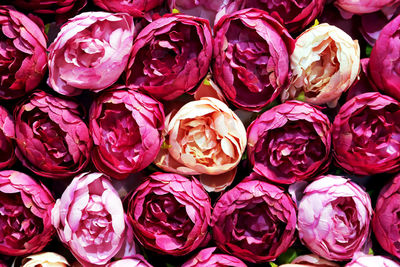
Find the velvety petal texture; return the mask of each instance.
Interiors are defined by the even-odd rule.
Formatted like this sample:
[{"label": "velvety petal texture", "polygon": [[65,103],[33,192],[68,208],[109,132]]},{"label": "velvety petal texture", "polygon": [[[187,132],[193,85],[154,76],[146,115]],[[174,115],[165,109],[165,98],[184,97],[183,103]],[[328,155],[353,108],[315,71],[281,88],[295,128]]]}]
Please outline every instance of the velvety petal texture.
[{"label": "velvety petal texture", "polygon": [[214,206],[211,224],[213,233],[213,237],[218,247],[223,251],[246,261],[258,263],[272,261],[276,259],[280,254],[284,252],[292,245],[296,238],[296,206],[288,194],[278,187],[269,183],[254,173],[236,186],[222,195]]},{"label": "velvety petal texture", "polygon": [[14,99],[22,96],[36,87],[40,82],[44,76],[47,69],[47,58],[46,51],[47,47],[46,42],[46,37],[43,31],[35,22],[25,15],[17,11],[12,6],[0,6],[0,99]]},{"label": "velvety petal texture", "polygon": [[266,12],[256,9],[246,9],[233,13],[222,18],[214,28],[215,35],[213,73],[215,80],[227,98],[237,107],[254,111],[259,111],[278,97],[281,91],[289,85],[290,72],[289,63],[289,57],[293,50],[294,42],[287,30],[276,20]]},{"label": "velvety petal texture", "polygon": [[70,266],[67,260],[62,256],[56,253],[52,252],[42,252],[42,253],[31,255],[27,257],[24,258],[21,263],[21,267],[65,267]]},{"label": "velvety petal texture", "polygon": [[[166,171],[179,173],[183,175],[194,175],[203,174],[212,176],[215,175],[215,180],[211,177],[203,177],[211,182],[202,183],[210,186],[206,189],[211,192],[218,188],[222,189],[231,183],[233,177],[228,172],[234,176],[235,172],[234,168],[238,165],[245,149],[247,140],[245,127],[237,115],[224,103],[212,97],[206,97],[199,100],[188,102],[174,114],[172,113],[167,116],[165,135],[165,143],[155,161],[156,165]],[[219,181],[213,185],[212,180]]]},{"label": "velvety petal texture", "polygon": [[107,11],[112,12],[119,13],[117,12],[127,13],[134,17],[143,17],[147,13],[156,8],[161,6],[164,2],[164,0],[137,0],[133,1],[121,0],[93,0],[93,3],[99,7]]},{"label": "velvety petal texture", "polygon": [[242,267],[246,267],[247,265],[239,259],[233,256],[227,254],[223,254],[215,253],[216,247],[211,247],[202,250],[196,255],[192,258],[183,264],[182,267],[218,267],[229,266]]},{"label": "velvety petal texture", "polygon": [[82,13],[72,18],[66,23],[62,27],[56,38],[49,48],[49,77],[47,83],[57,92],[61,94],[71,96],[80,94],[84,90],[99,91],[108,87],[115,83],[122,73],[127,64],[133,41],[135,30],[132,17],[127,14],[121,13],[116,13],[98,12],[88,12]]},{"label": "velvety petal texture", "polygon": [[110,263],[105,266],[107,267],[152,267],[152,265],[147,262],[144,258],[144,257],[138,254],[133,257],[128,258],[124,258]]},{"label": "velvety petal texture", "polygon": [[386,172],[394,172],[400,169],[400,109],[399,102],[392,98],[381,94],[377,92],[360,94],[354,97],[344,104],[335,118],[332,130],[332,136],[334,156],[337,163],[346,170],[352,173],[360,175],[369,175]]},{"label": "velvety petal texture", "polygon": [[193,178],[187,178],[177,174],[169,173],[154,173],[134,191],[132,195],[128,197],[128,205],[127,214],[137,239],[144,247],[162,254],[167,254],[177,256],[185,255],[199,247],[206,238],[211,215],[211,203],[209,197],[199,182]]},{"label": "velvety petal texture", "polygon": [[379,10],[383,8],[392,6],[400,2],[399,0],[336,0],[334,3],[337,7],[344,11],[354,14],[362,14],[371,13]]},{"label": "velvety petal texture", "polygon": [[59,178],[72,177],[84,169],[89,162],[92,145],[88,127],[82,119],[79,110],[79,105],[75,102],[50,95],[42,91],[36,91],[27,100],[19,105],[14,112],[16,128],[15,135],[17,145],[16,154],[19,160],[28,168],[38,175],[51,178]]},{"label": "velvety petal texture", "polygon": [[60,239],[70,250],[77,259],[84,265],[89,264],[103,266],[118,252],[121,247],[125,237],[125,229],[124,212],[122,204],[117,192],[113,187],[109,178],[105,175],[101,173],[83,173],[73,179],[60,198],[56,202],[51,214],[51,220],[53,225],[56,229]]},{"label": "velvety petal texture", "polygon": [[92,154],[92,159],[96,167],[101,171],[114,178],[122,179],[127,177],[131,173],[139,171],[148,166],[156,157],[160,149],[162,142],[162,132],[164,125],[164,114],[162,104],[156,100],[144,94],[134,90],[130,90],[123,87],[119,87],[102,93],[92,104],[90,111],[90,132],[94,142],[94,146]]},{"label": "velvety petal texture", "polygon": [[51,210],[54,205],[54,199],[46,187],[32,179],[31,177],[21,172],[10,170],[0,171],[0,254],[14,256],[20,256],[41,251],[51,240],[54,233],[54,229],[51,224]]},{"label": "velvety petal texture", "polygon": [[370,231],[370,222],[372,215],[371,201],[369,195],[357,184],[341,176],[325,175],[308,185],[304,191],[304,195],[300,202],[298,210],[298,221],[297,226],[300,239],[313,253],[330,260],[339,261],[350,260],[356,252],[360,250],[369,237]]},{"label": "velvety petal texture", "polygon": [[307,255],[302,255],[297,257],[289,264],[285,264],[278,266],[281,267],[319,267],[317,266],[324,267],[340,267],[340,265],[334,262],[329,261],[318,256],[314,254],[305,254]]},{"label": "velvety petal texture", "polygon": [[331,107],[335,107],[342,93],[349,89],[357,77],[360,69],[360,48],[357,40],[353,40],[347,33],[335,26],[324,23],[310,28],[297,37],[294,51],[290,58],[290,65],[293,72],[293,79],[288,89],[284,90],[281,96],[282,100],[302,98],[305,102],[318,105],[326,104]]},{"label": "velvety petal texture", "polygon": [[375,212],[372,223],[373,229],[375,236],[382,248],[396,257],[400,258],[400,249],[398,245],[400,241],[400,233],[398,230],[400,226],[400,222],[398,218],[400,211],[400,175],[398,175],[388,182],[382,189],[377,200],[375,208]]},{"label": "velvety petal texture", "polygon": [[400,100],[400,53],[398,48],[400,45],[400,36],[398,30],[400,26],[400,15],[399,15],[385,26],[380,33],[372,50],[369,63],[369,71],[374,83],[382,92]]},{"label": "velvety petal texture", "polygon": [[345,267],[378,267],[376,266],[383,267],[400,267],[399,263],[396,262],[386,257],[382,256],[367,255],[362,253],[360,253],[353,257],[352,261],[346,264]]},{"label": "velvety petal texture", "polygon": [[213,43],[210,26],[207,20],[186,15],[178,14],[168,14],[155,20],[144,28],[139,34],[134,42],[131,55],[126,72],[126,84],[131,88],[143,90],[158,99],[171,100],[194,88],[207,74],[212,55],[212,45]]},{"label": "velvety petal texture", "polygon": [[294,101],[288,101],[264,112],[260,117],[253,121],[247,130],[248,138],[248,142],[247,151],[250,161],[254,166],[253,170],[259,174],[276,183],[291,184],[297,181],[314,177],[320,174],[328,168],[330,162],[331,134],[330,130],[331,124],[327,116],[317,108],[303,102]]},{"label": "velvety petal texture", "polygon": [[13,139],[15,138],[15,126],[13,118],[4,107],[0,106],[0,169],[12,166],[15,161],[15,147]]}]

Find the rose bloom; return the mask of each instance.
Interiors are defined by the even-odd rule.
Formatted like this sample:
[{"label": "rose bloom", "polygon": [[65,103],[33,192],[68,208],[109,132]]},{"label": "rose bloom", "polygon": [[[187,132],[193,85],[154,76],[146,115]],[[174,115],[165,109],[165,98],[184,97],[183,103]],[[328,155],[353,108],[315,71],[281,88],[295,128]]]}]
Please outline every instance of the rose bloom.
[{"label": "rose bloom", "polygon": [[247,130],[248,138],[248,156],[251,162],[254,166],[253,170],[259,174],[276,183],[290,184],[300,180],[311,178],[323,172],[328,168],[330,161],[331,135],[330,130],[331,124],[327,116],[315,107],[300,101],[288,101],[264,112],[260,117],[253,121]]},{"label": "rose bloom", "polygon": [[290,58],[290,65],[293,72],[293,79],[288,89],[284,90],[281,95],[282,101],[289,99],[304,98],[305,102],[318,105],[326,104],[330,107],[335,107],[340,97],[353,83],[357,77],[360,69],[360,48],[357,40],[352,40],[351,37],[342,30],[334,26],[325,23],[310,28],[297,37],[294,51]]},{"label": "rose bloom", "polygon": [[15,149],[13,141],[15,137],[15,126],[14,121],[12,117],[4,107],[0,106],[0,169],[12,166],[15,161]]},{"label": "rose bloom", "polygon": [[41,176],[53,178],[61,178],[70,177],[82,171],[89,162],[92,143],[87,126],[80,116],[79,108],[78,104],[72,101],[53,96],[42,91],[36,91],[27,99],[17,107],[14,114],[16,127],[15,135],[17,145],[16,154],[18,158],[25,166],[35,173]]},{"label": "rose bloom", "polygon": [[83,264],[103,265],[109,262],[114,255],[119,251],[123,243],[125,235],[125,229],[124,212],[122,204],[117,192],[113,187],[108,177],[101,173],[83,173],[74,178],[65,190],[60,199],[58,199],[52,211],[51,218],[52,224],[56,229],[60,239],[71,251],[74,256]]},{"label": "rose bloom", "polygon": [[375,85],[384,93],[390,95],[400,101],[400,76],[399,72],[400,56],[397,49],[400,45],[398,30],[400,26],[400,15],[399,15],[385,26],[380,33],[372,50],[369,63],[369,72]]},{"label": "rose bloom", "polygon": [[138,254],[133,257],[129,258],[124,258],[110,263],[105,266],[107,267],[152,267],[144,258],[144,257]]},{"label": "rose bloom", "polygon": [[206,238],[211,215],[211,204],[210,199],[199,182],[193,178],[190,179],[177,174],[169,173],[153,173],[127,198],[128,204],[127,215],[132,226],[137,240],[146,248],[161,254],[167,254],[177,256],[185,255],[199,247]]},{"label": "rose bloom", "polygon": [[293,260],[290,264],[285,264],[278,266],[281,267],[319,267],[317,266],[324,267],[340,267],[340,265],[333,262],[328,261],[314,254],[309,254],[311,255],[303,255],[299,256]]},{"label": "rose bloom", "polygon": [[336,0],[334,3],[337,7],[347,12],[355,14],[360,14],[371,13],[379,10],[383,8],[391,6],[399,2],[400,2],[399,0]]},{"label": "rose bloom", "polygon": [[97,6],[107,11],[114,12],[120,12],[127,13],[134,17],[143,17],[147,13],[156,8],[161,6],[164,2],[164,0],[138,0],[134,1],[118,0],[93,0],[93,3]]},{"label": "rose bloom", "polygon": [[56,253],[52,252],[42,252],[42,253],[31,255],[27,257],[24,258],[21,263],[21,267],[65,267],[70,266],[67,260],[62,256]]},{"label": "rose bloom", "polygon": [[376,266],[383,267],[400,267],[400,265],[396,262],[386,257],[382,256],[367,255],[362,253],[358,253],[353,257],[352,261],[346,264],[345,267],[378,267]]},{"label": "rose bloom", "polygon": [[282,22],[283,25],[287,28],[289,32],[294,32],[302,30],[314,20],[322,11],[324,7],[326,0],[285,0],[281,1],[267,0],[244,0],[245,4],[244,4],[243,8],[257,8],[266,11],[273,16]]},{"label": "rose bloom", "polygon": [[213,73],[216,82],[221,88],[227,98],[236,106],[243,109],[254,111],[259,111],[277,98],[281,91],[289,85],[290,68],[289,67],[289,56],[293,49],[294,42],[287,30],[277,21],[266,12],[256,9],[246,9],[231,14],[222,18],[214,28],[215,35]]},{"label": "rose bloom", "polygon": [[182,267],[212,267],[229,266],[242,267],[246,267],[247,265],[237,258],[231,255],[214,253],[217,247],[211,247],[202,250],[192,258],[183,264]]},{"label": "rose bloom", "polygon": [[39,19],[34,17],[29,18],[25,15],[17,11],[13,8],[9,6],[0,6],[0,99],[12,99],[20,97],[32,90],[40,83],[47,69],[46,37],[42,29],[38,25],[43,26],[43,22]]},{"label": "rose bloom", "polygon": [[299,204],[297,228],[299,233],[300,240],[314,253],[329,260],[340,261],[351,259],[356,252],[360,250],[367,240],[370,233],[370,222],[372,215],[371,201],[369,195],[359,186],[350,180],[340,176],[329,175],[325,175],[308,185],[304,191],[304,195]]},{"label": "rose bloom", "polygon": [[244,260],[257,263],[272,261],[276,259],[280,254],[284,252],[292,245],[296,238],[296,206],[288,194],[280,188],[265,181],[253,172],[249,177],[241,182],[232,189],[224,193],[215,204],[211,222],[213,237],[218,247],[223,251]]},{"label": "rose bloom", "polygon": [[119,78],[127,64],[135,32],[133,21],[132,17],[127,14],[115,14],[103,12],[85,12],[76,16],[63,25],[56,38],[49,48],[49,62],[48,60],[49,72],[48,85],[61,94],[71,96],[80,94],[84,90],[89,90],[97,92],[110,86]]},{"label": "rose bloom", "polygon": [[384,186],[381,191],[378,197],[375,208],[375,212],[372,223],[374,234],[382,248],[396,257],[400,258],[400,249],[398,245],[400,241],[400,235],[398,228],[400,223],[398,217],[400,210],[400,175],[398,175]]},{"label": "rose bloom", "polygon": [[51,224],[50,217],[50,212],[54,205],[54,199],[46,187],[32,179],[31,177],[21,172],[10,170],[0,171],[0,254],[14,256],[19,256],[27,254],[39,252],[50,242],[54,233],[54,229]]},{"label": "rose bloom", "polygon": [[142,93],[133,90],[129,90],[124,87],[118,87],[112,90],[108,90],[95,99],[90,110],[90,132],[94,142],[94,148],[92,154],[92,159],[95,165],[98,169],[114,178],[121,179],[125,178],[131,173],[139,171],[148,166],[155,158],[159,152],[162,141],[162,130],[164,126],[164,114],[162,104],[156,100]]},{"label": "rose bloom", "polygon": [[235,168],[239,163],[246,146],[246,131],[241,121],[235,113],[224,103],[214,98],[208,98],[206,97],[199,100],[188,102],[174,114],[168,115],[165,131],[165,144],[156,159],[155,164],[164,170],[170,172],[175,172],[184,175],[195,175],[204,174],[203,179],[201,181],[208,191],[221,190],[232,182],[231,175],[227,174],[229,171],[234,177],[235,172]]},{"label": "rose bloom", "polygon": [[400,162],[400,107],[399,102],[390,97],[376,92],[372,92],[355,96],[344,104],[335,118],[332,129],[332,137],[334,157],[337,163],[348,172],[359,175],[369,175],[386,172],[395,172],[399,170]]},{"label": "rose bloom", "polygon": [[205,19],[179,14],[167,14],[146,26],[139,34],[134,42],[131,55],[126,72],[126,83],[130,88],[139,89],[146,92],[158,99],[168,100],[172,100],[196,87],[197,85],[207,74],[212,55],[212,39],[211,30],[209,24]]}]

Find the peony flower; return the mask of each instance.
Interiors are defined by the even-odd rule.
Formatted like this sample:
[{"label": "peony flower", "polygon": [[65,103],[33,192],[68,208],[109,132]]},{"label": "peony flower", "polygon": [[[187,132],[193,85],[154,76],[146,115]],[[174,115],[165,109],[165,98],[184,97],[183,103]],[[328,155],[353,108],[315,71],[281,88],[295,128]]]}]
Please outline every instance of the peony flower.
[{"label": "peony flower", "polygon": [[280,93],[285,88],[289,85],[290,68],[289,67],[289,57],[293,49],[294,42],[287,30],[273,18],[265,12],[257,9],[246,9],[231,14],[222,18],[214,28],[215,36],[213,72],[215,80],[229,100],[237,107],[254,111],[259,111],[273,101]]},{"label": "peony flower", "polygon": [[390,97],[374,92],[372,93],[365,93],[354,97],[342,106],[334,121],[332,131],[333,151],[336,162],[343,168],[351,173],[359,175],[369,175],[386,172],[394,172],[399,170],[400,162],[400,107],[398,102]]},{"label": "peony flower", "polygon": [[199,247],[206,237],[211,215],[211,205],[210,198],[196,179],[189,179],[177,174],[167,173],[154,173],[127,198],[128,202],[127,215],[132,226],[136,237],[141,244],[146,248],[157,252],[161,254],[167,254],[177,256],[185,255]]},{"label": "peony flower", "polygon": [[400,2],[399,0],[335,0],[334,5],[343,11],[348,12],[354,14],[360,14],[371,13],[382,9],[383,8],[391,6],[399,2]]},{"label": "peony flower", "polygon": [[92,155],[92,159],[96,167],[101,171],[114,178],[122,179],[127,177],[131,173],[139,171],[148,166],[156,157],[162,143],[162,137],[161,132],[164,125],[164,114],[162,104],[150,97],[137,91],[127,89],[123,87],[119,87],[105,92],[95,99],[91,106],[90,115],[90,132],[94,142],[94,147]]},{"label": "peony flower", "polygon": [[103,12],[86,12],[78,15],[71,19],[61,27],[61,30],[54,41],[49,48],[49,73],[48,84],[57,92],[61,94],[71,96],[80,94],[84,90],[91,90],[97,92],[110,86],[117,81],[127,64],[135,32],[132,16],[121,13],[115,14]]},{"label": "peony flower", "polygon": [[400,256],[400,249],[398,245],[400,238],[400,234],[398,230],[399,223],[398,215],[400,211],[400,175],[398,175],[393,179],[385,186],[382,189],[377,200],[375,208],[375,212],[372,223],[374,233],[376,238],[383,249],[399,258]]},{"label": "peony flower", "polygon": [[201,100],[193,101],[187,103],[175,114],[168,115],[165,132],[165,144],[156,159],[155,164],[164,170],[170,172],[175,172],[184,175],[195,175],[204,174],[202,182],[206,187],[208,191],[221,190],[231,183],[236,172],[235,168],[239,163],[246,146],[246,132],[243,124],[235,113],[229,109],[227,105],[220,101],[214,98],[202,98]]},{"label": "peony flower", "polygon": [[39,252],[51,241],[54,230],[51,225],[50,216],[50,212],[54,205],[54,199],[46,187],[42,184],[38,183],[29,176],[21,172],[10,170],[0,171],[0,254],[14,256],[19,256],[27,254]]},{"label": "peony flower", "polygon": [[15,153],[13,140],[15,137],[15,126],[14,121],[12,117],[4,107],[0,106],[0,169],[12,166],[15,161]]},{"label": "peony flower", "polygon": [[233,256],[225,254],[218,254],[214,253],[217,247],[211,247],[202,250],[192,258],[183,264],[182,267],[210,267],[229,266],[242,267],[246,267],[247,265],[237,258]]},{"label": "peony flower", "polygon": [[72,101],[59,98],[48,94],[42,91],[38,91],[33,94],[15,110],[16,138],[17,147],[16,152],[17,157],[25,166],[35,173],[41,176],[53,178],[61,178],[70,177],[82,171],[88,163],[92,144],[87,125],[83,121],[80,116],[78,104]]},{"label": "peony flower", "polygon": [[298,208],[298,218],[297,227],[301,241],[305,245],[314,253],[329,260],[340,261],[351,259],[356,252],[359,251],[368,239],[370,231],[369,227],[372,214],[372,210],[370,197],[360,186],[341,176],[325,175],[316,180],[307,186]]},{"label": "peony flower", "polygon": [[309,254],[311,255],[303,255],[299,256],[293,260],[290,264],[285,264],[278,266],[281,267],[314,267],[312,266],[319,267],[317,266],[324,267],[340,267],[340,265],[333,262],[328,261],[322,258],[321,258],[314,254]]},{"label": "peony flower", "polygon": [[143,90],[158,99],[168,100],[172,100],[194,88],[207,74],[212,54],[212,38],[210,26],[205,19],[179,14],[170,14],[153,21],[142,30],[137,37],[133,45],[131,57],[126,72],[126,83],[131,88]]},{"label": "peony flower", "polygon": [[251,162],[254,166],[253,170],[259,174],[276,183],[290,184],[298,181],[314,177],[327,169],[330,162],[331,134],[330,132],[331,124],[327,116],[318,109],[306,103],[297,101],[289,101],[264,112],[260,117],[253,121],[247,130],[248,136],[248,156]]},{"label": "peony flower", "polygon": [[99,173],[84,173],[74,178],[62,195],[56,202],[51,215],[52,224],[56,229],[60,240],[70,249],[73,254],[82,264],[105,265],[120,249],[123,243],[125,235],[125,229],[124,212],[122,204],[117,192],[113,187],[109,179],[106,175]]},{"label": "peony flower", "polygon": [[[8,6],[0,6],[0,99],[14,99],[22,96],[35,88],[41,81],[47,69],[46,38],[41,28],[32,20],[23,14]],[[42,23],[38,18],[34,18]]]},{"label": "peony flower", "polygon": [[266,11],[274,17],[282,22],[282,23],[286,28],[290,32],[295,32],[303,29],[313,21],[316,17],[320,15],[324,7],[326,0],[285,0],[281,1],[265,0],[245,0],[244,8],[257,8]]},{"label": "peony flower", "polygon": [[288,88],[281,93],[282,102],[288,99],[304,98],[305,102],[318,105],[326,104],[331,107],[335,107],[342,93],[346,91],[353,83],[357,77],[360,69],[360,48],[357,40],[352,40],[350,36],[340,29],[325,23],[310,28],[304,32],[296,39],[296,43],[294,51],[290,59],[291,68],[293,72],[293,80]]},{"label": "peony flower", "polygon": [[52,252],[42,252],[42,253],[31,255],[27,257],[22,260],[21,267],[65,267],[70,266],[67,260],[62,256],[56,253]]},{"label": "peony flower", "polygon": [[398,30],[400,26],[400,15],[399,15],[385,26],[381,31],[372,50],[369,62],[369,71],[374,83],[382,92],[400,100],[400,75],[398,72],[398,66],[400,62],[400,55],[397,48],[400,44],[398,34]]},{"label": "peony flower", "polygon": [[244,260],[258,263],[272,261],[276,259],[280,254],[284,252],[292,245],[296,238],[295,234],[296,230],[296,207],[289,195],[280,188],[264,181],[253,172],[249,177],[241,182],[236,186],[222,195],[214,206],[211,223],[214,239],[218,247],[223,251]]},{"label": "peony flower", "polygon": [[400,265],[396,262],[386,257],[382,256],[367,255],[362,253],[357,253],[355,257],[353,257],[352,261],[346,264],[345,267],[378,267],[376,266],[383,267],[400,267]]},{"label": "peony flower", "polygon": [[134,256],[135,257],[121,259],[110,263],[105,266],[107,267],[153,267],[140,255],[138,254]]},{"label": "peony flower", "polygon": [[134,17],[143,17],[147,13],[160,6],[164,3],[164,0],[140,0],[136,1],[116,0],[93,0],[94,4],[99,7],[107,11],[112,12],[120,12],[127,13]]}]

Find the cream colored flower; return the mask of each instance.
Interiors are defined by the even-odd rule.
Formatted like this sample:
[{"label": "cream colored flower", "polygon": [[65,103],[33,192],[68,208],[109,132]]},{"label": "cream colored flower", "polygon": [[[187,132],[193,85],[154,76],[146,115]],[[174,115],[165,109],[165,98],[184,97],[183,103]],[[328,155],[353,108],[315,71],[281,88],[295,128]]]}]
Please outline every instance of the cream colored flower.
[{"label": "cream colored flower", "polygon": [[290,58],[293,75],[293,79],[289,88],[283,91],[281,96],[283,101],[290,99],[304,99],[305,102],[318,105],[326,104],[331,107],[335,107],[342,93],[348,89],[356,79],[360,69],[360,48],[357,40],[353,40],[350,36],[340,29],[325,23],[313,27],[307,30],[297,38],[294,51]]},{"label": "cream colored flower", "polygon": [[23,267],[35,267],[39,266],[44,267],[63,267],[70,266],[67,260],[62,256],[53,252],[44,252],[37,254],[31,255],[23,259],[21,265]]}]

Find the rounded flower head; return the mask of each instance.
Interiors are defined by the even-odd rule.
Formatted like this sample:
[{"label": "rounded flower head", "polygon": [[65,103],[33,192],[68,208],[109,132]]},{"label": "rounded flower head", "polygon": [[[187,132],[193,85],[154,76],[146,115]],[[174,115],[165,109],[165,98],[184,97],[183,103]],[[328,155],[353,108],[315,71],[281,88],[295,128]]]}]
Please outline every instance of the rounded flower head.
[{"label": "rounded flower head", "polygon": [[400,175],[397,175],[394,179],[389,182],[385,187],[383,187],[379,195],[375,208],[375,212],[372,223],[374,234],[382,248],[399,258],[400,258],[400,249],[398,245],[400,241],[400,232],[398,231],[400,224],[398,217],[399,212],[400,214]]},{"label": "rounded flower head", "polygon": [[290,70],[289,65],[289,57],[294,45],[293,40],[290,35],[284,27],[267,13],[256,9],[245,9],[223,17],[214,28],[215,36],[213,73],[215,80],[230,101],[237,107],[254,111],[258,111],[273,101],[289,83]]},{"label": "rounded flower head", "polygon": [[400,26],[400,15],[399,15],[385,26],[380,33],[372,50],[369,62],[369,72],[375,85],[384,93],[390,95],[400,101],[400,75],[399,71],[400,63],[400,56],[398,47],[400,47],[399,32],[398,30]]},{"label": "rounded flower head", "polygon": [[17,171],[6,170],[0,172],[0,254],[14,256],[19,256],[40,251],[51,241],[54,230],[51,224],[50,216],[50,212],[54,205],[54,200],[47,188],[41,184],[38,183],[29,176]]},{"label": "rounded flower head", "polygon": [[356,79],[360,69],[360,48],[357,40],[353,40],[349,35],[342,30],[334,26],[325,23],[310,28],[304,32],[296,39],[296,43],[294,51],[290,59],[291,68],[293,72],[293,80],[288,88],[282,92],[281,98],[284,101],[288,99],[304,98],[305,102],[318,105],[328,104],[328,106],[335,107],[342,93],[348,89]]},{"label": "rounded flower head", "polygon": [[347,12],[355,14],[361,14],[372,13],[381,9],[385,7],[388,7],[400,2],[399,0],[336,0],[334,3],[337,7]]},{"label": "rounded flower head", "polygon": [[338,164],[349,172],[360,175],[369,175],[386,172],[394,172],[398,170],[400,165],[400,109],[399,102],[390,97],[375,92],[373,93],[365,93],[354,97],[344,104],[335,118],[332,130],[332,136],[334,156]]},{"label": "rounded flower head", "polygon": [[133,257],[121,259],[110,263],[105,266],[107,267],[153,267],[140,255],[138,254]]},{"label": "rounded flower head", "polygon": [[72,101],[59,98],[48,94],[42,91],[38,91],[33,94],[15,110],[16,138],[17,145],[16,154],[19,160],[28,168],[38,175],[53,178],[60,178],[71,177],[78,173],[88,164],[92,143],[87,125],[81,120],[78,108],[78,104]]},{"label": "rounded flower head", "polygon": [[12,117],[4,107],[0,106],[0,169],[6,168],[11,166],[15,161],[15,150],[13,140],[15,136],[15,126],[14,121]]},{"label": "rounded flower head", "polygon": [[303,255],[299,256],[293,260],[290,264],[285,264],[278,266],[281,267],[316,267],[320,266],[321,267],[340,267],[340,265],[330,261],[324,259],[314,254],[311,254],[307,255]]},{"label": "rounded flower head", "polygon": [[372,210],[370,197],[360,186],[341,176],[326,175],[321,177],[307,186],[304,191],[304,195],[300,202],[298,212],[298,221],[297,226],[301,241],[314,253],[329,260],[340,261],[351,259],[356,252],[360,250],[367,240],[370,232],[370,222],[372,215]]},{"label": "rounded flower head", "polygon": [[162,254],[168,254],[176,256],[184,255],[196,249],[206,238],[211,215],[211,205],[210,198],[196,179],[189,179],[177,174],[167,173],[154,173],[148,177],[148,179],[139,186],[128,199],[128,204],[127,215],[133,227],[134,233],[138,240],[144,247],[155,251]]},{"label": "rounded flower head", "polygon": [[147,13],[152,10],[160,6],[164,3],[164,0],[137,0],[133,1],[119,0],[93,0],[94,4],[103,9],[107,11],[114,12],[120,12],[127,13],[134,17],[143,17]]},{"label": "rounded flower head", "polygon": [[194,88],[207,74],[212,55],[212,39],[211,30],[209,24],[205,19],[179,14],[170,14],[162,17],[154,21],[145,27],[138,35],[133,45],[131,57],[126,72],[126,82],[129,87],[142,90],[150,94],[158,99],[171,100]]},{"label": "rounded flower head", "polygon": [[246,267],[247,265],[237,258],[233,256],[225,254],[217,254],[213,252],[216,250],[216,247],[211,247],[202,250],[196,255],[188,261],[183,264],[182,267],[212,267],[229,266],[242,267]]},{"label": "rounded flower head", "polygon": [[129,90],[123,87],[119,87],[105,92],[95,99],[91,107],[90,114],[90,132],[94,142],[94,147],[92,155],[92,159],[95,165],[98,169],[114,178],[125,178],[131,173],[139,171],[148,166],[156,157],[162,143],[162,136],[161,132],[164,125],[164,114],[162,104],[150,97],[142,93],[133,90]]},{"label": "rounded flower head", "polygon": [[265,0],[245,0],[244,8],[257,8],[266,11],[270,14],[275,17],[282,22],[283,25],[287,28],[289,32],[294,32],[302,30],[316,18],[322,11],[324,7],[326,0],[285,0],[281,1]]},{"label": "rounded flower head", "polygon": [[346,264],[345,267],[378,267],[376,266],[383,267],[400,267],[400,266],[397,262],[393,261],[390,259],[383,256],[366,255],[362,253],[356,253],[358,254],[354,257],[353,257],[352,261]]},{"label": "rounded flower head", "polygon": [[80,94],[82,90],[91,90],[96,92],[111,86],[119,78],[127,64],[133,41],[135,31],[132,17],[126,14],[115,14],[103,12],[85,12],[76,16],[63,25],[57,37],[49,48],[49,73],[48,84],[57,92],[61,94],[70,96]]},{"label": "rounded flower head", "polygon": [[314,177],[324,171],[328,166],[330,162],[331,135],[330,131],[331,125],[328,118],[318,109],[306,103],[297,101],[289,101],[272,108],[265,112],[248,127],[248,154],[250,161],[254,166],[254,171],[272,181],[278,183],[290,184],[300,180]]},{"label": "rounded flower head", "polygon": [[296,207],[289,195],[284,192],[281,188],[261,180],[253,173],[249,178],[244,180],[232,189],[223,194],[214,206],[211,224],[213,232],[214,239],[220,249],[225,252],[247,261],[254,262],[266,262],[275,260],[280,254],[284,252],[292,245],[295,240],[296,224]]},{"label": "rounded flower head", "polygon": [[12,99],[20,97],[32,90],[39,84],[45,74],[47,66],[46,43],[46,37],[40,27],[33,21],[25,15],[8,6],[0,6],[0,99]]},{"label": "rounded flower head", "polygon": [[65,267],[70,266],[67,260],[62,256],[56,253],[52,252],[42,252],[42,253],[31,255],[27,257],[22,260],[21,267],[39,267],[37,266],[44,267]]},{"label": "rounded flower head", "polygon": [[83,264],[103,265],[109,262],[112,257],[118,252],[122,245],[125,235],[125,229],[124,212],[122,204],[117,192],[113,187],[108,177],[100,173],[84,173],[74,178],[62,195],[56,202],[51,215],[52,224],[56,229],[60,239],[71,251],[76,258]]},{"label": "rounded flower head", "polygon": [[161,150],[155,162],[158,166],[167,171],[179,173],[183,175],[196,175],[200,174],[215,175],[223,174],[233,170],[238,165],[246,146],[246,131],[239,117],[222,102],[214,98],[208,98],[206,97],[199,100],[189,102],[185,105],[174,115],[167,121],[165,132],[165,138],[166,148]]}]

